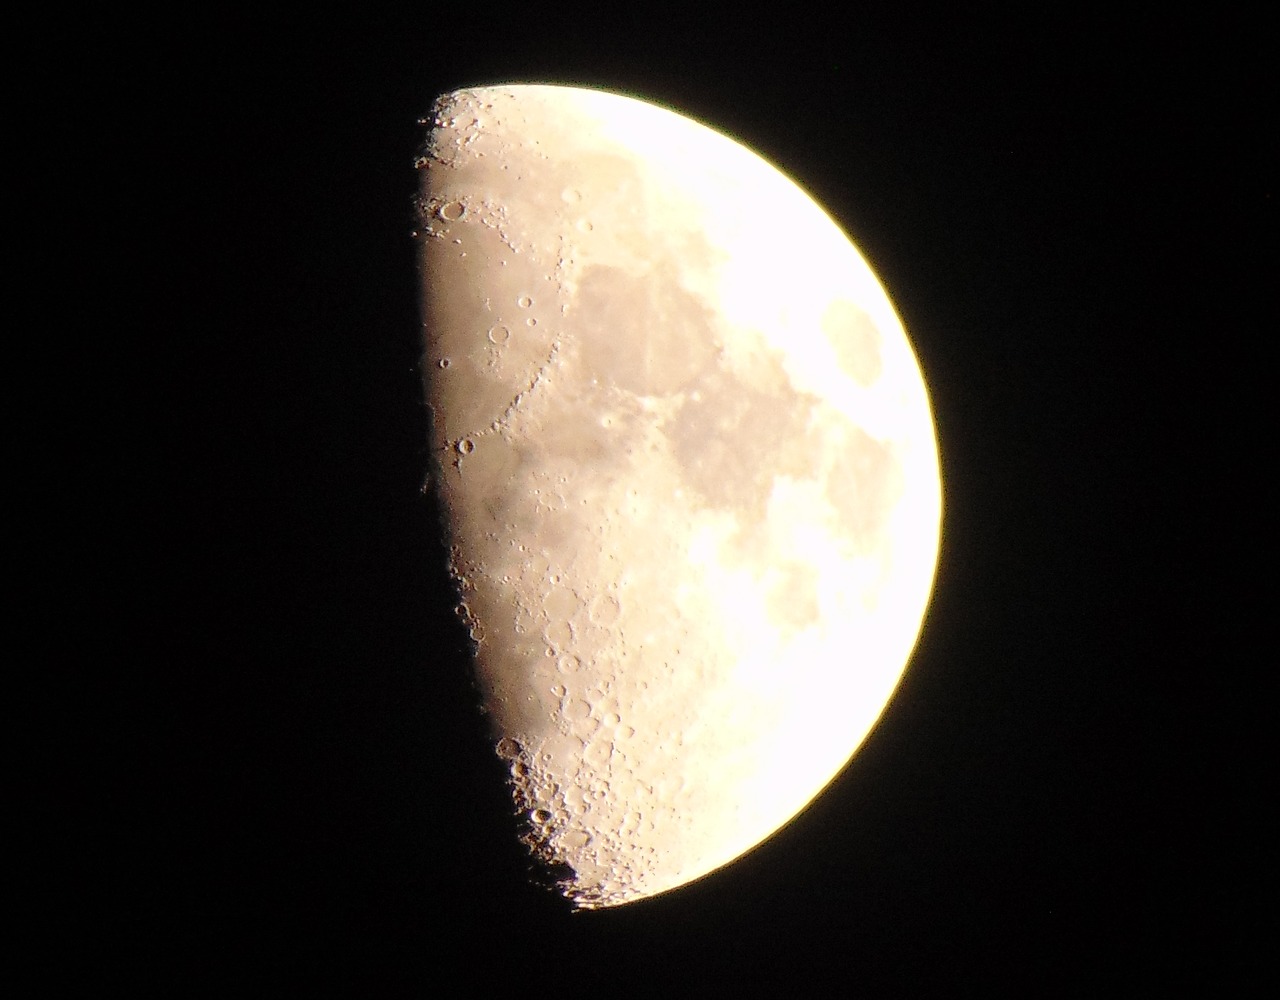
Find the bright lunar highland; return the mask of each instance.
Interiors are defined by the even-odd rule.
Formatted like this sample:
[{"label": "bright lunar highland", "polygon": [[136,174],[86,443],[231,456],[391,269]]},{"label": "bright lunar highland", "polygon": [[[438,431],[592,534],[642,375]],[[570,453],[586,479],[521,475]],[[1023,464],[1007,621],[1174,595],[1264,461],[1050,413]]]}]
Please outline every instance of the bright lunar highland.
[{"label": "bright lunar highland", "polygon": [[884,290],[850,240],[802,190],[760,157],[701,124],[635,99],[586,89],[515,84],[460,91],[438,100],[422,157],[419,205],[426,385],[435,454],[432,476],[444,513],[462,614],[474,641],[476,677],[498,755],[505,760],[526,843],[569,898],[582,907],[611,906],[676,888],[733,860],[789,821],[842,769],[882,713],[916,643],[936,570],[941,512],[939,462],[929,402],[917,360]]}]

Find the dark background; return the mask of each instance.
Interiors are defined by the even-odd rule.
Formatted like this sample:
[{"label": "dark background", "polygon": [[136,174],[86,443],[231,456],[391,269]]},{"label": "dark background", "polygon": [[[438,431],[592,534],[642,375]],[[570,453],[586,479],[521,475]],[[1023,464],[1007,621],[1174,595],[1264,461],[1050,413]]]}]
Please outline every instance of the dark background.
[{"label": "dark background", "polygon": [[[58,123],[72,143],[68,272],[95,275],[75,350],[96,391],[78,426],[75,477],[93,501],[82,542],[50,550],[69,570],[46,645],[71,654],[54,675],[56,722],[34,769],[38,818],[51,818],[31,921],[45,975],[184,992],[297,989],[356,995],[554,995],[562,991],[686,995],[722,984],[742,995],[936,996],[1015,986],[1032,994],[1249,982],[1265,962],[1254,911],[1265,884],[1263,694],[1274,651],[1265,645],[1269,499],[1254,475],[1274,457],[1267,348],[1276,331],[1274,80],[1260,27],[1219,11],[1145,19],[1064,10],[976,20],[966,15],[669,14],[426,6],[406,15],[186,11],[172,20],[78,22],[60,72],[79,89]],[[530,884],[499,768],[483,738],[431,501],[421,493],[427,461],[411,204],[421,117],[439,92],[504,80],[583,83],[662,102],[734,136],[798,179],[851,234],[891,292],[921,360],[935,408],[945,484],[942,560],[923,635],[900,690],[858,757],[802,816],[733,866],[666,897],[586,915]]]}]

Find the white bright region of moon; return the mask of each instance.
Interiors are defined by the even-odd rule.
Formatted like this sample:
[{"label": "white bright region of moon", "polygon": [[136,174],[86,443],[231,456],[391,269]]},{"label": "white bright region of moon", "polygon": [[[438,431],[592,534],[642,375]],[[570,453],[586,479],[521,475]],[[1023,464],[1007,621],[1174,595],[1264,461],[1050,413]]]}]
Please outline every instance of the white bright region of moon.
[{"label": "white bright region of moon", "polygon": [[598,91],[543,85],[511,85],[460,91],[439,99],[419,168],[426,393],[432,416],[434,467],[463,614],[474,641],[476,676],[498,753],[507,764],[525,841],[579,907],[609,906],[671,890],[726,864],[785,824],[840,772],[882,713],[915,645],[932,585],[939,546],[941,495],[936,439],[923,377],[897,314],[860,252],[810,197],[762,158],[701,124],[639,100]]}]

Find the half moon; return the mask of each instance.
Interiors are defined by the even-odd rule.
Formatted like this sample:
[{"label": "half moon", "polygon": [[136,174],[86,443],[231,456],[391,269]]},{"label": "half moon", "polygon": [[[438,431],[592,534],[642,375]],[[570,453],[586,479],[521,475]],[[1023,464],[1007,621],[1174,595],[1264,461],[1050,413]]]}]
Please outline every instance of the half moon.
[{"label": "half moon", "polygon": [[936,569],[941,508],[937,447],[925,384],[900,320],[864,258],[813,200],[765,160],[703,125],[636,99],[586,89],[524,84],[460,91],[440,98],[419,168],[426,390],[432,416],[433,476],[445,513],[462,613],[474,640],[476,674],[498,754],[507,762],[525,841],[579,907],[609,906],[676,888],[733,860],[789,821],[842,769],[884,710],[917,639]]}]

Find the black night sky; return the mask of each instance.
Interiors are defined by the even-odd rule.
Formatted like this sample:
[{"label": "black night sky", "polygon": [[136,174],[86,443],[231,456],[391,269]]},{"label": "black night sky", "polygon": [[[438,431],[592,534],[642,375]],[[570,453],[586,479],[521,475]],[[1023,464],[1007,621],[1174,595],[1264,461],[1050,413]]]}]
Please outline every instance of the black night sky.
[{"label": "black night sky", "polygon": [[[545,996],[573,993],[769,996],[1086,995],[1107,987],[1229,989],[1262,968],[1251,915],[1260,887],[1262,649],[1259,570],[1270,536],[1258,530],[1253,472],[1274,451],[1267,391],[1255,388],[1276,326],[1275,80],[1260,28],[1220,10],[1146,20],[1029,5],[1010,19],[912,13],[719,15],[496,10],[484,15],[423,5],[398,16],[205,12],[131,27],[125,56],[91,63],[120,99],[89,127],[127,137],[102,167],[130,180],[116,191],[131,228],[102,259],[141,281],[117,378],[109,458],[129,527],[107,533],[134,554],[129,577],[96,574],[105,629],[68,682],[67,733],[94,733],[93,749],[63,743],[51,800],[57,863],[33,922],[54,949],[46,974],[188,994],[298,990],[336,995]],[[945,482],[943,547],[936,589],[916,654],[890,707],[854,762],[803,815],[737,864],[676,893],[612,911],[582,915],[530,883],[498,763],[484,741],[431,502],[421,491],[427,464],[411,207],[420,118],[437,94],[466,85],[521,80],[589,84],[667,104],[738,138],[795,177],[850,233],[892,294],[926,374],[937,421]]]}]

